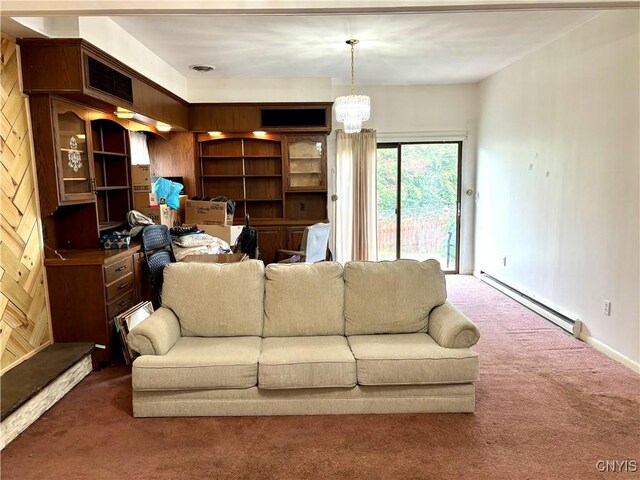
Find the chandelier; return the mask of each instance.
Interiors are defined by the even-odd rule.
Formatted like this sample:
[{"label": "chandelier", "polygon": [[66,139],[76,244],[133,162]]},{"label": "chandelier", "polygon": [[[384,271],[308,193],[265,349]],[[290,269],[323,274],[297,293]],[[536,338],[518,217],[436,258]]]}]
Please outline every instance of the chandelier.
[{"label": "chandelier", "polygon": [[350,39],[345,42],[351,47],[351,94],[347,96],[340,96],[335,101],[335,105],[336,119],[344,124],[344,133],[357,133],[361,131],[363,121],[369,120],[370,116],[370,98],[365,95],[355,95],[355,86],[354,46],[359,42],[357,39]]}]

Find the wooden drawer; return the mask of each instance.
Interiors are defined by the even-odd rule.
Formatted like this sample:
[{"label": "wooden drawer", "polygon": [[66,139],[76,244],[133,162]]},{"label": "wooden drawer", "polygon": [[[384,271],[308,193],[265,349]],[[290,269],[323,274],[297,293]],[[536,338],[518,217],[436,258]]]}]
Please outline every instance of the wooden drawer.
[{"label": "wooden drawer", "polygon": [[118,298],[107,304],[107,319],[108,321],[112,319],[117,315],[123,312],[131,307],[135,304],[135,293],[132,289],[130,292]]},{"label": "wooden drawer", "polygon": [[130,273],[133,271],[133,266],[132,257],[131,255],[126,258],[109,266],[105,266],[105,284],[108,285]]},{"label": "wooden drawer", "polygon": [[121,278],[110,284],[106,288],[106,298],[107,302],[109,302],[134,288],[134,277],[133,273],[129,273],[129,274]]}]

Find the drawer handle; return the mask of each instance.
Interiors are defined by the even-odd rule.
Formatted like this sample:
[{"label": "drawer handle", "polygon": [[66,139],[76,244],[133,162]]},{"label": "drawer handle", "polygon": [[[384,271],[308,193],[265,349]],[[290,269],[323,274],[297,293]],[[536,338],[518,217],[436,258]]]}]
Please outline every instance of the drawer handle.
[{"label": "drawer handle", "polygon": [[118,287],[119,290],[126,288],[129,284],[129,282],[127,282],[123,284]]},{"label": "drawer handle", "polygon": [[129,300],[125,300],[123,301],[118,305],[123,306],[124,306],[128,304],[129,302]]},{"label": "drawer handle", "polygon": [[115,272],[119,272],[124,270],[128,268],[126,267],[128,266],[124,265],[120,267],[116,269],[115,268]]}]

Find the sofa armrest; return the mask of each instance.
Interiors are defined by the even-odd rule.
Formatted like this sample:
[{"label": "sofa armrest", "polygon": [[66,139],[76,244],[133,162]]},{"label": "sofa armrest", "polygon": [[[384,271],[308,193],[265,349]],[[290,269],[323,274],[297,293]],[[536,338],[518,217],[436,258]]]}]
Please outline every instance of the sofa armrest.
[{"label": "sofa armrest", "polygon": [[127,338],[130,347],[135,351],[143,355],[164,355],[169,351],[181,336],[180,325],[178,319],[171,309],[161,307],[138,325],[132,329]]},{"label": "sofa armrest", "polygon": [[428,334],[441,346],[447,348],[468,348],[476,344],[480,337],[480,333],[475,324],[448,302],[445,303],[433,309],[430,313],[428,327]]}]

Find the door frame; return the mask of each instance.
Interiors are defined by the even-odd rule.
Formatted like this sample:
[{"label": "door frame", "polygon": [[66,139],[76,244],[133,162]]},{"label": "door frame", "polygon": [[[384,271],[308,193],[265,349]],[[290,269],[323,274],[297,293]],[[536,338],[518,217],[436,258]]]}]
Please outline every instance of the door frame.
[{"label": "door frame", "polygon": [[462,162],[463,144],[464,140],[426,140],[422,141],[389,141],[377,143],[376,149],[385,148],[396,148],[397,152],[397,168],[396,175],[397,180],[396,203],[396,259],[400,259],[401,243],[401,199],[402,201],[401,188],[402,158],[402,145],[443,144],[458,144],[458,150],[457,178],[456,197],[456,232],[455,267],[453,270],[447,269],[442,269],[446,273],[458,274],[460,262],[461,208],[462,182]]}]

